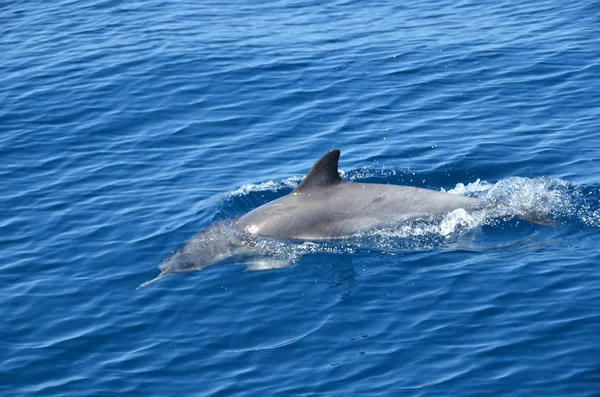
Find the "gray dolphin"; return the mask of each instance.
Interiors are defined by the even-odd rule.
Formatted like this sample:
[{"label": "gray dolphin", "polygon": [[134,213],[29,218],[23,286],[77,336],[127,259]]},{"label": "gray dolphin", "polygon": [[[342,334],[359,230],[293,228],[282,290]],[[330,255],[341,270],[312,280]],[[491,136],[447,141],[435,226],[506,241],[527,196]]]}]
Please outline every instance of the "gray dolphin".
[{"label": "gray dolphin", "polygon": [[[224,261],[248,264],[248,269],[255,270],[285,266],[288,262],[271,258],[257,250],[257,238],[266,238],[304,240],[327,240],[345,237],[397,225],[418,219],[432,218],[459,209],[471,210],[484,208],[493,205],[478,199],[420,188],[394,185],[348,182],[340,177],[338,171],[339,150],[332,150],[317,161],[300,184],[288,195],[265,204],[234,220],[213,225],[195,235],[182,247],[160,265],[161,273],[157,278],[142,284],[139,288],[144,287],[170,274],[200,269]],[[546,225],[553,224],[542,215],[527,213],[519,216],[533,222]]]}]

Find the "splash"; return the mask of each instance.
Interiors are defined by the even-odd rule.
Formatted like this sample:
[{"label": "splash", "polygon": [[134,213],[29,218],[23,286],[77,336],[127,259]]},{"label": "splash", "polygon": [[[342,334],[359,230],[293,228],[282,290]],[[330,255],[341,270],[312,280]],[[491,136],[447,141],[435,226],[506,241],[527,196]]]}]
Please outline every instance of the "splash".
[{"label": "splash", "polygon": [[503,216],[511,213],[516,214],[534,211],[546,213],[563,223],[576,222],[587,226],[600,227],[600,192],[598,187],[581,187],[564,180],[549,178],[534,178],[512,177],[501,180],[494,184],[479,180],[467,185],[460,183],[453,189],[449,190],[448,193],[476,197],[485,201],[498,204],[497,210],[491,212],[490,216]]},{"label": "splash", "polygon": [[571,200],[571,183],[562,180],[547,178],[536,178],[532,179],[520,177],[510,177],[493,184],[478,179],[474,182],[467,185],[460,183],[453,189],[449,190],[448,193],[476,197],[488,202],[496,203],[514,212],[523,211],[537,211],[547,213],[563,213],[571,209],[572,205]]}]

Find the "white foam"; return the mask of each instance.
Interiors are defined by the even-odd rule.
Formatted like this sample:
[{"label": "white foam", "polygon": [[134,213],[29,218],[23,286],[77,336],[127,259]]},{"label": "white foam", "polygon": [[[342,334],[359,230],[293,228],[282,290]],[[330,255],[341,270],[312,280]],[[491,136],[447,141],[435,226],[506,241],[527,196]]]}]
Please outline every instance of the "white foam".
[{"label": "white foam", "polygon": [[449,213],[444,216],[439,225],[439,234],[443,236],[447,236],[455,232],[458,228],[463,227],[469,229],[473,229],[476,227],[481,226],[485,220],[485,217],[478,217],[468,213],[465,209],[460,208]]},{"label": "white foam", "polygon": [[498,216],[531,212],[553,215],[566,216],[571,215],[574,209],[573,202],[573,190],[570,183],[559,179],[511,177],[499,181],[494,184],[479,180],[466,185],[459,183],[455,188],[448,191],[448,193],[475,197],[497,205],[496,209],[490,210],[490,216]]},{"label": "white foam", "polygon": [[596,209],[596,210],[590,213],[589,215],[584,213],[581,217],[583,222],[587,225],[590,226],[596,227],[600,227],[600,209]]}]

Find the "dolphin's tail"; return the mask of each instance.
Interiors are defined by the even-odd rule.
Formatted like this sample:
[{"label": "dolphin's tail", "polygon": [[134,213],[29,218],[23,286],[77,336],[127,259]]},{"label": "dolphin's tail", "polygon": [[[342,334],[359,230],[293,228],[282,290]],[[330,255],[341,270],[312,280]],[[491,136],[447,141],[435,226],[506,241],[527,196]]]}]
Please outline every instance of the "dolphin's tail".
[{"label": "dolphin's tail", "polygon": [[517,217],[532,223],[544,226],[558,226],[561,224],[552,219],[549,212],[539,209],[517,208],[507,208],[498,202],[494,202],[490,204],[486,202],[481,208],[486,208],[486,204],[488,209],[497,210],[502,214]]},{"label": "dolphin's tail", "polygon": [[173,273],[171,272],[163,271],[155,278],[150,280],[143,283],[139,285],[136,289],[137,290],[144,288],[154,283],[171,274]]},{"label": "dolphin's tail", "polygon": [[546,226],[557,226],[560,224],[550,218],[548,213],[540,211],[534,210],[532,211],[525,211],[518,214],[518,217],[535,224]]}]

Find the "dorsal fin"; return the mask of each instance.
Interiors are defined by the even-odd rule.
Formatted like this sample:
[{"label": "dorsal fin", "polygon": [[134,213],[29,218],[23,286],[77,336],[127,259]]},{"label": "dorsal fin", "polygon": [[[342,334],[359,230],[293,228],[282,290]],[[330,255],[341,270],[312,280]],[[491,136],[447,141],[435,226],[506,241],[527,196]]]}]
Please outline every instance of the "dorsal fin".
[{"label": "dorsal fin", "polygon": [[343,182],[338,173],[338,162],[341,151],[337,150],[332,150],[320,158],[312,167],[298,187],[293,191],[298,192],[303,190],[332,185]]}]

